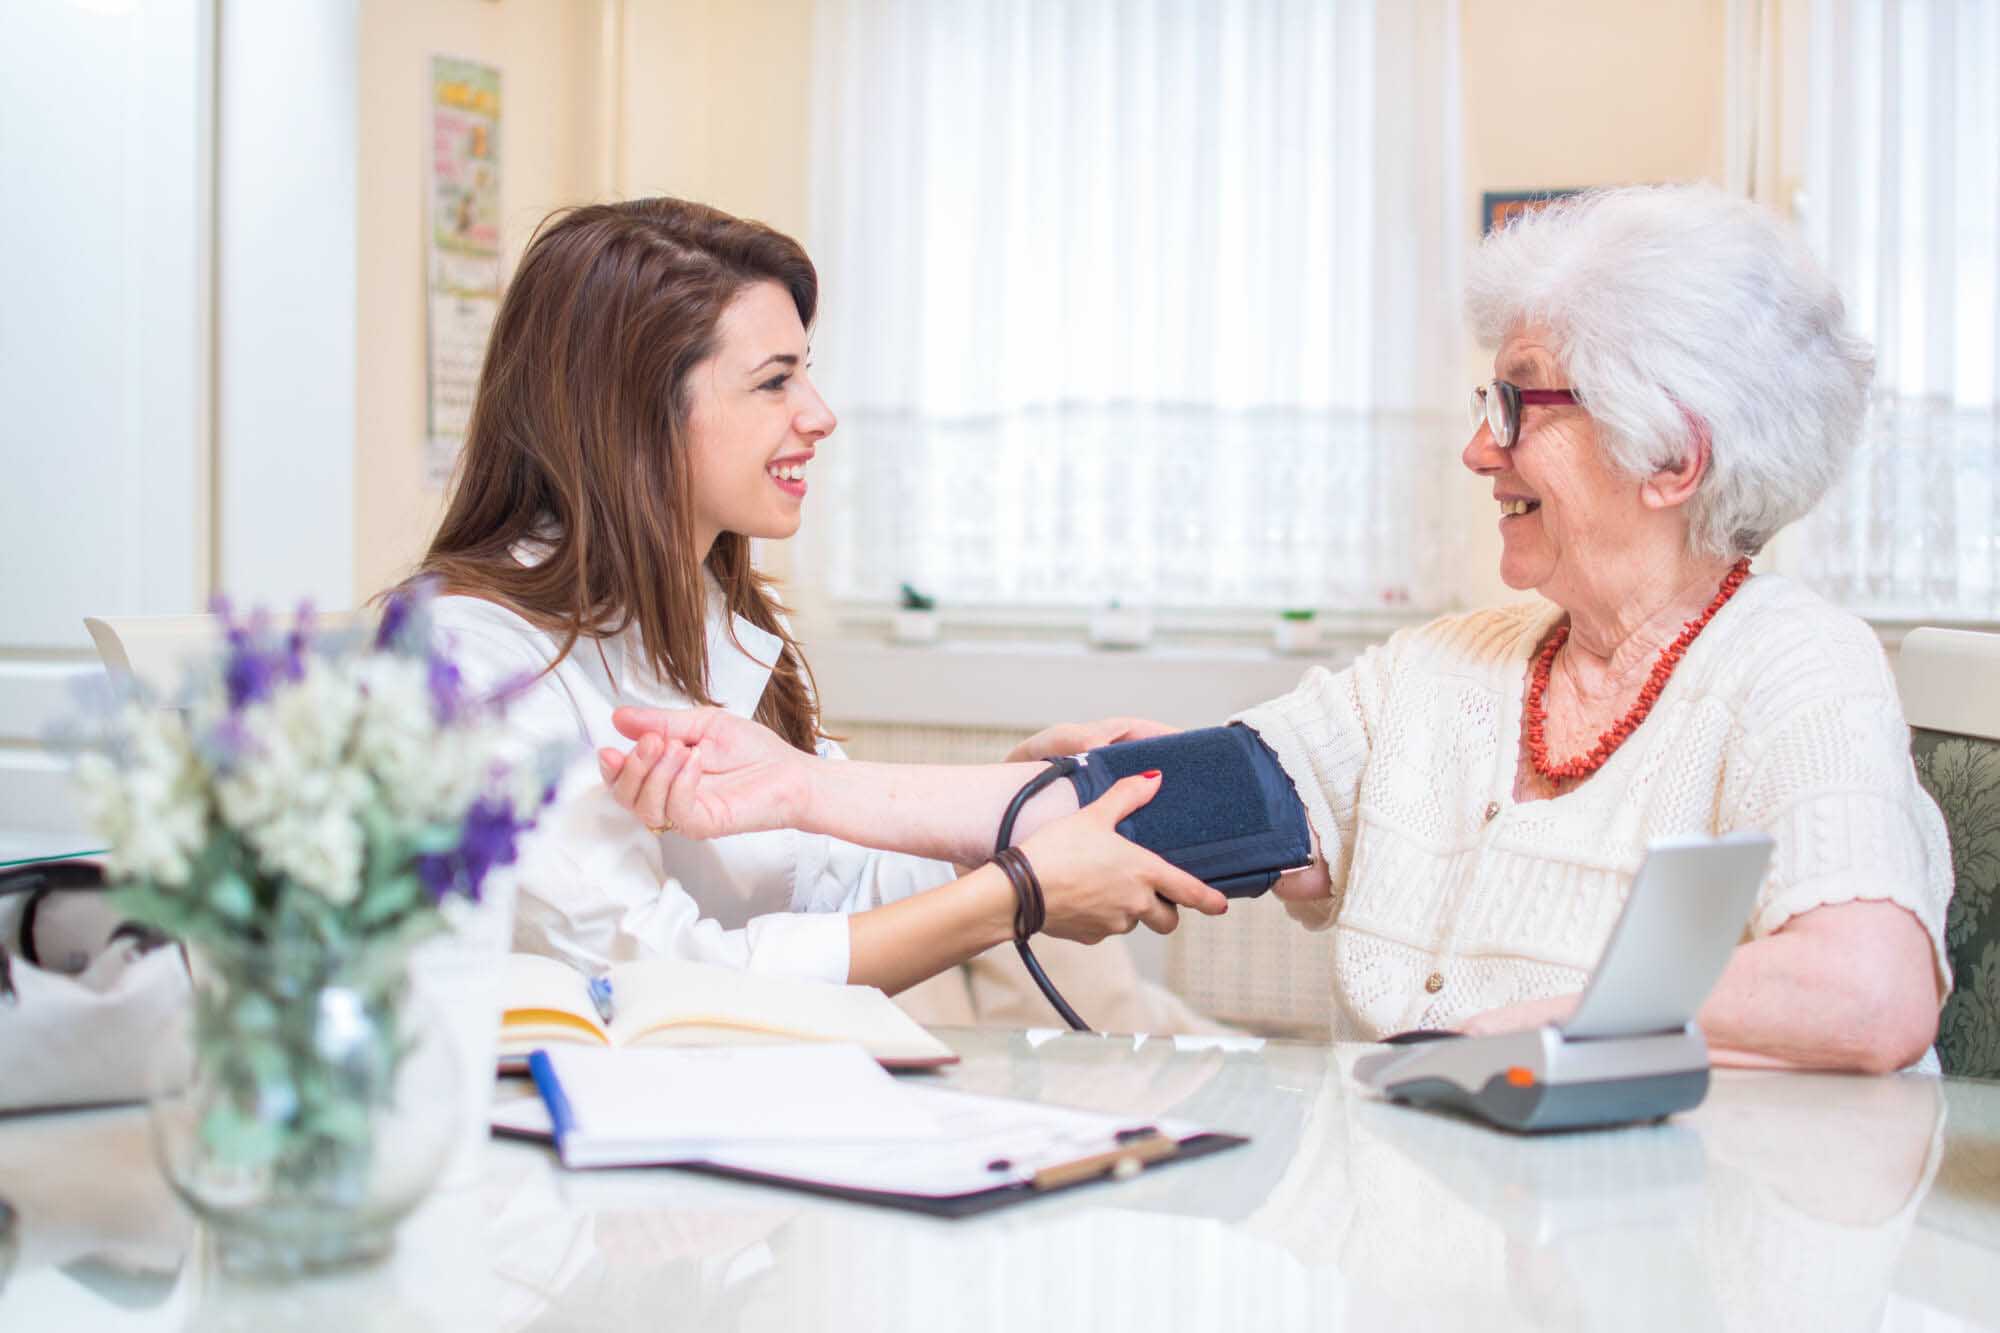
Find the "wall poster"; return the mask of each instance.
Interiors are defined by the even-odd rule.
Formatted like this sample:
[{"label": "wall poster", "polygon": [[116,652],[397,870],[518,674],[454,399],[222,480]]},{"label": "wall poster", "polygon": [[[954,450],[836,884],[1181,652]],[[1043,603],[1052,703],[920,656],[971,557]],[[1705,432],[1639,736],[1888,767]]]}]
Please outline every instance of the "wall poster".
[{"label": "wall poster", "polygon": [[499,136],[501,113],[501,75],[495,67],[438,55],[431,60],[428,116],[427,267],[427,429],[424,476],[429,488],[440,491],[447,484],[464,441],[487,340],[497,312],[501,288]]}]

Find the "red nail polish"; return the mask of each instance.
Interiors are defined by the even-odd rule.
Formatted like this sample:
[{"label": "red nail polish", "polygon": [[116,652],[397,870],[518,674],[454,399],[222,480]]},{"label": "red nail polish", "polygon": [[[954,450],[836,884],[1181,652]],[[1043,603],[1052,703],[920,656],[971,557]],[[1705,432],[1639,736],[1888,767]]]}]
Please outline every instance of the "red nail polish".
[{"label": "red nail polish", "polygon": [[1157,769],[1144,771],[1140,776],[1146,779],[1158,779],[1161,775],[1161,771]]}]

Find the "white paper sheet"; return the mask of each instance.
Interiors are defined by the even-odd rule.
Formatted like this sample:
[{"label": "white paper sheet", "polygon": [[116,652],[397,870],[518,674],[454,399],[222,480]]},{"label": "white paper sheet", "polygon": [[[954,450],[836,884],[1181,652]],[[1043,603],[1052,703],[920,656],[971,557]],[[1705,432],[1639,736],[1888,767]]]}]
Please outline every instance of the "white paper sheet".
[{"label": "white paper sheet", "polygon": [[[1029,1181],[1039,1169],[1111,1149],[1120,1132],[1148,1127],[1181,1141],[1204,1132],[1193,1122],[1127,1117],[902,1083],[895,1090],[929,1117],[937,1132],[923,1141],[834,1142],[803,1134],[790,1142],[710,1144],[695,1156],[681,1159],[840,1188],[886,1192],[937,1198],[953,1197]],[[495,1101],[494,1127],[532,1135],[550,1134],[548,1115],[538,1096],[522,1094]]]},{"label": "white paper sheet", "polygon": [[814,1043],[798,1045],[675,1049],[550,1049],[548,1055],[575,1124],[561,1144],[565,1163],[572,1166],[635,1164],[699,1159],[717,1145],[875,1142],[896,1145],[935,1137],[940,1132],[931,1114],[858,1046]]},{"label": "white paper sheet", "polygon": [[722,1147],[703,1157],[711,1164],[830,1186],[932,1197],[952,1197],[1031,1180],[1037,1170],[1114,1148],[1119,1132],[1151,1128],[1180,1140],[1201,1133],[1201,1127],[1187,1122],[1148,1120],[933,1088],[905,1086],[904,1093],[934,1119],[940,1133],[927,1142],[892,1144],[805,1144]]}]

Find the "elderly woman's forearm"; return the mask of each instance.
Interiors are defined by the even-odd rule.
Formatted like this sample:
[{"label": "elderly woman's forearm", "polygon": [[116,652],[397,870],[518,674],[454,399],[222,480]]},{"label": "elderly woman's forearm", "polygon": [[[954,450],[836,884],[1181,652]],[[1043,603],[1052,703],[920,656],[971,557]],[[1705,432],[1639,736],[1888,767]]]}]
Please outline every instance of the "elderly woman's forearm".
[{"label": "elderly woman's forearm", "polygon": [[[1047,765],[1037,762],[968,766],[901,765],[852,761],[814,761],[809,773],[802,828],[862,845],[951,861],[962,866],[978,865],[991,855],[1000,818],[1015,794]],[[1020,842],[1048,822],[1076,810],[1075,790],[1067,781],[1057,781],[1029,800],[1017,819],[1013,840]]]}]

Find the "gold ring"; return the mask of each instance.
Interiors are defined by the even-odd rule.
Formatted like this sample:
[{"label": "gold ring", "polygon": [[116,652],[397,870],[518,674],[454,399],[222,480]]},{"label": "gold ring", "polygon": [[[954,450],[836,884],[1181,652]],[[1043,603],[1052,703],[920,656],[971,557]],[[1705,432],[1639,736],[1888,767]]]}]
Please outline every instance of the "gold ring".
[{"label": "gold ring", "polygon": [[648,825],[649,832],[657,836],[670,832],[676,827],[674,821],[667,819],[663,824],[656,826]]}]

